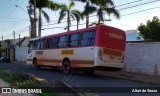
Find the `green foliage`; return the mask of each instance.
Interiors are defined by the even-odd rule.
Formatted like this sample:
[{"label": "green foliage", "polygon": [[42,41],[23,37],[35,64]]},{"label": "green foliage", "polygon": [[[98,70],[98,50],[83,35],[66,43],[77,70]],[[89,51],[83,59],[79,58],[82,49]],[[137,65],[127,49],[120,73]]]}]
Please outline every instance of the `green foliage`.
[{"label": "green foliage", "polygon": [[8,82],[13,84],[14,85],[18,86],[19,87],[36,87],[40,84],[36,83],[36,79],[35,81],[34,77],[30,76],[30,75],[18,73],[16,72],[11,72],[10,70],[8,71],[3,71],[3,74],[6,74],[1,77],[1,78]]},{"label": "green foliage", "polygon": [[[95,12],[96,14],[97,12],[98,20],[98,24],[95,25],[100,25],[102,21],[103,23],[105,20],[105,15],[107,14],[108,16],[112,15],[118,19],[120,18],[120,14],[118,10],[116,9],[115,8],[113,0],[73,0],[75,1],[79,1],[85,3],[86,3],[84,10],[82,13],[82,16],[86,16],[86,17]],[[86,18],[86,22],[87,26],[86,24],[87,27],[89,23],[89,21],[88,19],[90,18]]]},{"label": "green foliage", "polygon": [[148,41],[148,40],[155,41],[160,41],[160,21],[158,17],[156,16],[154,16],[152,20],[153,21],[148,20],[146,25],[144,24],[140,24],[140,26],[138,26],[138,30],[140,31],[140,36],[144,38],[144,39]]},{"label": "green foliage", "polygon": [[[21,88],[36,87],[34,88],[38,87],[42,87],[42,85],[43,87],[42,82],[38,81],[34,75],[30,74],[21,73],[17,72],[13,72],[12,70],[8,70],[1,68],[0,69],[0,78],[9,83],[20,88]],[[40,93],[36,95],[43,96],[61,96],[61,94],[57,93],[42,93],[40,94]],[[47,92],[48,92],[48,89],[44,90]],[[49,92],[51,92],[50,90]]]},{"label": "green foliage", "polygon": [[[45,19],[46,19],[48,23],[50,22],[50,18],[48,14],[43,10],[45,8],[46,10],[46,8],[51,10],[54,11],[55,11],[61,8],[63,6],[60,4],[56,3],[51,0],[36,0],[36,8],[40,9],[39,10],[39,19],[38,17],[39,21],[38,24],[39,34],[37,35],[41,36],[42,21],[41,19],[42,19],[41,15],[42,13]],[[29,3],[33,5],[34,7],[34,0],[29,0]]]},{"label": "green foliage", "polygon": [[[60,14],[58,21],[58,23],[60,23],[62,19],[66,16],[67,16],[67,31],[71,30],[70,29],[71,23],[71,18],[75,20],[76,19],[79,24],[80,18],[81,20],[81,15],[80,11],[76,10],[73,9],[75,5],[75,3],[73,2],[69,2],[71,3],[67,6],[68,5],[63,5],[61,9]],[[77,25],[78,27],[78,24]]]}]

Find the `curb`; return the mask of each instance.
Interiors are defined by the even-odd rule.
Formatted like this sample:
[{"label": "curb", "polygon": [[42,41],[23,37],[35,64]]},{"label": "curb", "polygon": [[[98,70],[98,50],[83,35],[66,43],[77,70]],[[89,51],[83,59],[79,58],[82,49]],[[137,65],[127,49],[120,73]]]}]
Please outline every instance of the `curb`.
[{"label": "curb", "polygon": [[99,76],[103,76],[108,77],[117,78],[121,79],[128,80],[136,82],[146,83],[153,84],[158,85],[156,84],[160,85],[160,77],[156,76],[145,75],[143,74],[131,73],[122,71],[112,72],[97,71],[95,74]]}]

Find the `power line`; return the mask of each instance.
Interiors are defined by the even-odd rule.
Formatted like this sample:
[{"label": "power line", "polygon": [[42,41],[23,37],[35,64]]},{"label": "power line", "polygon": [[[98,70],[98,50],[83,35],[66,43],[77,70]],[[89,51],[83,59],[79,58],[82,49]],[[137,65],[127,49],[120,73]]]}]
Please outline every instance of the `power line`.
[{"label": "power line", "polygon": [[[142,1],[144,0],[137,0],[127,3],[115,6],[115,7],[119,7],[127,5],[138,2]],[[59,20],[54,20],[56,21],[49,21],[51,22],[55,22]],[[62,20],[68,19],[66,18]],[[47,23],[46,21],[45,23]]]},{"label": "power line", "polygon": [[[12,5],[14,5],[15,4],[16,0],[15,1],[15,2],[14,2],[9,5],[9,7],[6,7],[8,8],[2,11],[7,12],[7,11],[6,10],[10,9]],[[7,15],[9,14],[7,14],[6,13],[4,17]],[[10,13],[10,11],[8,12],[9,13]],[[13,9],[12,8],[12,10],[13,10]],[[13,1],[13,0],[12,0],[12,1]]]},{"label": "power line", "polygon": [[25,22],[21,20],[19,21],[6,21],[0,20],[0,22]]},{"label": "power line", "polygon": [[132,6],[119,9],[117,10],[123,10],[131,8],[136,7],[143,5],[154,3],[158,1],[160,1],[160,0],[154,0],[156,1],[152,1],[140,4],[134,5]]},{"label": "power line", "polygon": [[[21,29],[15,32],[16,34],[21,33],[25,30],[28,30],[29,29],[28,25],[27,27]],[[5,36],[9,36],[13,34],[11,32],[10,34],[2,35]]]},{"label": "power line", "polygon": [[7,5],[9,5],[9,3],[11,3],[10,1],[12,1],[12,0],[9,1],[9,2],[7,2],[7,4],[4,4],[4,5],[0,10],[1,12],[6,6]]},{"label": "power line", "polygon": [[26,0],[24,0],[18,5],[22,5]]},{"label": "power line", "polygon": [[24,19],[14,18],[4,17],[0,16],[0,18],[4,18],[17,20],[28,21],[30,20],[28,19]]},{"label": "power line", "polygon": [[17,33],[22,31],[26,29],[29,29],[29,26],[26,27],[15,32]]},{"label": "power line", "polygon": [[131,4],[136,3],[144,0],[137,0],[135,1],[134,1],[127,3],[116,6],[114,7],[119,7]]},{"label": "power line", "polygon": [[126,14],[122,15],[122,16],[126,16],[138,13],[151,10],[155,9],[160,8],[160,6],[156,6],[158,7],[154,7],[146,9],[139,11]]},{"label": "power line", "polygon": [[[160,8],[160,6],[156,7],[150,8],[143,10],[139,11],[126,14],[125,14],[121,16],[126,16],[138,13],[146,11],[155,9]],[[135,7],[142,5],[143,5],[153,2],[151,3],[159,1],[157,0],[155,1],[147,2],[143,4],[135,5],[134,6]],[[53,27],[51,28],[45,28],[43,29],[48,29],[61,28],[65,28],[63,27]],[[53,23],[55,24],[44,25],[44,26],[55,25],[58,23]],[[66,21],[62,22],[60,23],[63,23],[68,22]],[[21,33],[25,30],[18,32]],[[92,15],[94,16],[89,16],[92,17],[97,15]],[[59,20],[55,20],[54,22],[57,21]],[[130,9],[131,7],[131,6],[129,7]],[[74,26],[76,25],[71,25]],[[73,19],[72,21],[74,21]],[[84,22],[83,24],[85,24]],[[80,25],[82,25],[81,23]],[[16,33],[18,33],[17,31]],[[127,7],[127,9],[128,9],[128,8]],[[124,9],[123,8],[123,10],[124,10]],[[132,7],[133,7],[133,6],[132,6]]]},{"label": "power line", "polygon": [[[122,16],[126,16],[138,13],[151,10],[155,9],[160,8],[160,6],[155,7],[151,8],[150,8],[143,10],[130,13],[122,15]],[[61,28],[65,28],[63,27],[53,27],[51,28],[45,28],[43,29],[48,29]],[[85,23],[81,24],[78,25],[80,25],[87,24]],[[76,25],[71,25],[74,26],[78,26]],[[90,22],[93,23],[95,22]],[[63,21],[62,23],[64,23]],[[113,19],[113,18],[112,17],[112,19]]]},{"label": "power line", "polygon": [[[119,9],[117,10],[123,10],[131,8],[136,7],[147,4],[156,3],[154,2],[160,1],[160,0],[155,0],[153,1],[152,1],[140,4],[134,5],[132,6]],[[131,2],[120,5],[116,6],[117,7],[126,5],[134,3],[141,1],[144,1],[142,0],[138,0]],[[54,23],[52,24],[42,25],[45,26],[54,25],[58,23]],[[91,15],[93,16],[89,16],[91,17],[98,16],[96,15]],[[53,21],[51,22],[54,22],[59,21],[57,20]],[[66,21],[62,22],[60,23],[63,23],[68,22]],[[70,20],[73,21],[75,20]]]}]

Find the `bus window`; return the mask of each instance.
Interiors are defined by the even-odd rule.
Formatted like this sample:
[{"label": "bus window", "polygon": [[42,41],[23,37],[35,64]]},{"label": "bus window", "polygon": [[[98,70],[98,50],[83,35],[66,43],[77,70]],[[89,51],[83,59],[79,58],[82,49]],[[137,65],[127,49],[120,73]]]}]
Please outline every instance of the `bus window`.
[{"label": "bus window", "polygon": [[34,45],[33,41],[30,41],[28,45],[29,49],[32,50],[33,49],[33,45]]},{"label": "bus window", "polygon": [[63,48],[67,47],[68,40],[68,36],[66,35],[64,36],[60,36],[59,39],[58,46],[59,48]]},{"label": "bus window", "polygon": [[50,39],[49,44],[49,48],[57,48],[57,37],[54,37]]},{"label": "bus window", "polygon": [[79,33],[77,34],[71,34],[69,38],[69,43],[68,41],[69,44],[67,45],[71,47],[75,47],[79,46],[80,34]]},{"label": "bus window", "polygon": [[40,47],[40,40],[35,40],[34,43],[33,49],[39,49]]},{"label": "bus window", "polygon": [[95,31],[90,31],[88,32],[84,32],[82,33],[81,46],[93,46],[94,45],[95,37],[96,34]]},{"label": "bus window", "polygon": [[47,44],[48,46],[47,39],[41,39],[41,44],[40,42],[41,48],[42,49],[46,49],[48,47]]}]

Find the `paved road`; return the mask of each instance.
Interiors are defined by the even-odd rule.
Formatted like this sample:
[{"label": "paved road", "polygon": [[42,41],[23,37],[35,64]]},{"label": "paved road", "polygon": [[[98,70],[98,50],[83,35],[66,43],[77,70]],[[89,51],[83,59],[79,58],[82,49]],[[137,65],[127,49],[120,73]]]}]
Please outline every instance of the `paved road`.
[{"label": "paved road", "polygon": [[[49,68],[43,68],[39,69],[39,70],[34,68],[33,66],[29,65],[16,64],[4,63],[6,64],[0,63],[0,67],[2,68],[6,68],[11,69],[17,71],[24,72],[28,73],[33,74],[38,77],[46,79],[50,81],[66,80],[69,79],[68,82],[71,86],[80,87],[160,87],[160,85],[155,85],[151,84],[141,83],[125,80],[115,78],[99,76],[93,75],[95,76],[86,76],[82,74],[78,74],[70,76],[64,75],[61,70],[55,71],[54,71]],[[149,94],[150,93],[145,94],[141,93],[142,94],[137,94],[133,93],[135,94],[109,94],[106,96],[144,96],[142,95],[149,96],[160,96],[160,94],[153,94],[155,93]],[[105,96],[107,94],[100,94]]]}]

